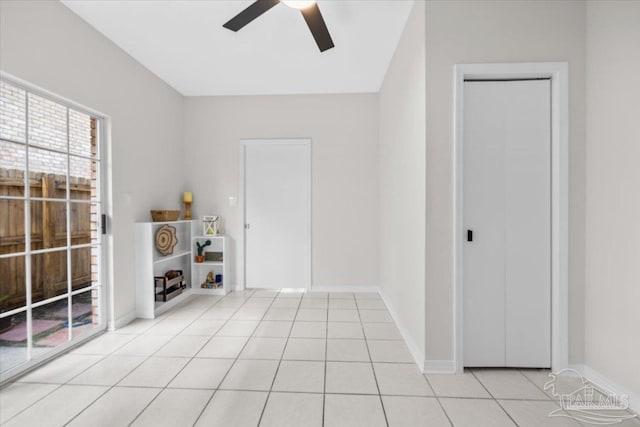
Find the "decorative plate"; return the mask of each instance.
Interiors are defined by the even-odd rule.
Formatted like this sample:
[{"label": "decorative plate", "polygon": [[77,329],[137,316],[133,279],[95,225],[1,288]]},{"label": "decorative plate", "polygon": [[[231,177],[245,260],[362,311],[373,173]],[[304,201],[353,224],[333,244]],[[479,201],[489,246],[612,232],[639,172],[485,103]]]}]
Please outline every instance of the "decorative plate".
[{"label": "decorative plate", "polygon": [[164,225],[157,230],[155,237],[155,241],[156,247],[161,254],[166,256],[172,254],[175,246],[177,245],[178,241],[176,233],[176,228],[168,225]]}]

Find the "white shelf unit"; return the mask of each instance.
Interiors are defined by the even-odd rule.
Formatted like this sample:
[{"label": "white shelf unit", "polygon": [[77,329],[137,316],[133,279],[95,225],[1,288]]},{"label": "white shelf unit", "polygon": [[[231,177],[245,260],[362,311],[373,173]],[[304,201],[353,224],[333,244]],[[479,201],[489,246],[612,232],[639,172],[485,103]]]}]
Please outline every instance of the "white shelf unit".
[{"label": "white shelf unit", "polygon": [[[184,300],[190,294],[191,274],[191,267],[193,259],[191,247],[192,223],[197,221],[186,221],[157,222],[150,222],[136,223],[134,231],[135,237],[135,277],[136,299],[136,314],[138,318],[152,319]],[[165,302],[155,300],[156,290],[154,277],[163,276],[169,270],[182,270],[187,286],[180,294]],[[155,237],[157,230],[165,224],[176,228],[177,244],[170,255],[162,255],[155,246]]]},{"label": "white shelf unit", "polygon": [[[191,247],[193,253],[192,262],[192,293],[210,295],[226,295],[229,291],[229,248],[229,237],[224,235],[202,235],[202,223],[193,224],[193,233]],[[206,247],[203,254],[206,256],[206,252],[221,252],[223,257],[223,262],[206,261],[201,263],[195,262],[195,256],[197,253],[196,241],[202,244],[208,240],[211,240],[211,245]],[[215,276],[221,274],[223,279],[218,288],[202,288],[202,283],[205,282],[206,276],[210,271]]]}]

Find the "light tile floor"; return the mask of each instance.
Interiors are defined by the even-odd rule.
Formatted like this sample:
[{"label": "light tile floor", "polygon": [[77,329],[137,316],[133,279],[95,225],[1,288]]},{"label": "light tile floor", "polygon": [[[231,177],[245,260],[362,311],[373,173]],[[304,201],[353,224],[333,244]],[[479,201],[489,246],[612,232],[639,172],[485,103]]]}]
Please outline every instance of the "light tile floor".
[{"label": "light tile floor", "polygon": [[[432,426],[580,426],[572,419],[563,417],[549,418],[548,414],[559,407],[553,397],[542,390],[549,372],[542,370],[470,370],[461,375],[421,375],[381,298],[376,293],[281,293],[273,291],[244,291],[221,297],[195,296],[185,303],[155,320],[137,320],[115,332],[105,334],[21,378],[0,390],[0,424],[8,426],[233,426],[317,427]],[[618,425],[640,426],[638,418]]]}]

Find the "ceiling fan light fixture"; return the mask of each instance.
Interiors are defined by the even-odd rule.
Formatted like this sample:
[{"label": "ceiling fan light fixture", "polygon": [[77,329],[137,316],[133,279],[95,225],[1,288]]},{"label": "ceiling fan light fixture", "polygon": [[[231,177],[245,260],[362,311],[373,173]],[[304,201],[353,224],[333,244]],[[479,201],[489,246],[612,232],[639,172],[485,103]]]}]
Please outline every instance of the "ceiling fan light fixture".
[{"label": "ceiling fan light fixture", "polygon": [[266,12],[280,3],[283,3],[289,7],[300,10],[301,13],[320,51],[323,52],[334,47],[334,44],[316,1],[312,0],[256,0],[242,11],[223,25],[223,27],[235,32],[241,29],[254,20]]},{"label": "ceiling fan light fixture", "polygon": [[314,0],[280,0],[281,2],[287,6],[292,8],[301,10],[309,7],[314,5],[317,2]]}]

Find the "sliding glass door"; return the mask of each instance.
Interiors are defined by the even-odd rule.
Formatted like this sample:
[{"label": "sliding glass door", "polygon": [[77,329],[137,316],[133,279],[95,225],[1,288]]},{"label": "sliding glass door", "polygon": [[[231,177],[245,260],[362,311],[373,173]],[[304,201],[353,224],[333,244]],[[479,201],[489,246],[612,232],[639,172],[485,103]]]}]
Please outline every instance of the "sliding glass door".
[{"label": "sliding glass door", "polygon": [[54,354],[69,343],[104,328],[102,279],[101,191],[100,118],[48,96],[35,93],[3,79],[0,84],[0,373],[4,379],[43,357]]}]

